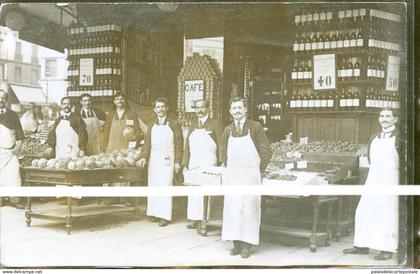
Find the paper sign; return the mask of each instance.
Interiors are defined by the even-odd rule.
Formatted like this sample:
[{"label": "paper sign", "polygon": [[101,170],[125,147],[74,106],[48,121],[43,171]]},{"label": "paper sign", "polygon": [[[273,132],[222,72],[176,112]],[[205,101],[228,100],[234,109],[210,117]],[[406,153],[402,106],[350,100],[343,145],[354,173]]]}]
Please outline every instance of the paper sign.
[{"label": "paper sign", "polygon": [[204,99],[204,80],[188,80],[184,82],[185,98],[185,112],[195,112],[195,102],[198,100]]},{"label": "paper sign", "polygon": [[300,139],[299,145],[300,143],[300,145],[304,145],[308,144],[309,138],[307,137],[303,137],[301,138]]},{"label": "paper sign", "polygon": [[302,157],[302,153],[301,153],[297,151],[295,151],[294,154],[295,157],[299,159]]},{"label": "paper sign", "polygon": [[134,125],[134,121],[132,120],[126,120],[126,125],[129,126],[133,126]]},{"label": "paper sign", "polygon": [[286,155],[289,159],[290,158],[294,157],[294,152],[290,151],[291,152],[287,152]]},{"label": "paper sign", "polygon": [[285,165],[285,169],[286,169],[290,170],[294,168],[294,163],[286,163]]},{"label": "paper sign", "polygon": [[388,58],[387,76],[386,81],[386,90],[389,91],[398,91],[399,85],[399,77],[400,71],[399,73],[400,65],[400,57],[398,56],[393,56],[389,55]]},{"label": "paper sign", "polygon": [[83,58],[81,59],[80,60],[80,64],[79,85],[82,86],[93,86],[94,84],[94,71],[93,58]]},{"label": "paper sign", "polygon": [[323,55],[314,55],[314,62],[313,71],[314,69],[313,76],[314,74],[313,80],[314,90],[330,90],[336,88],[336,73],[335,54],[325,54]]},{"label": "paper sign", "polygon": [[297,164],[297,168],[303,168],[301,169],[307,168],[307,161],[305,160],[301,160],[303,161],[298,161]]},{"label": "paper sign", "polygon": [[131,148],[135,148],[136,147],[136,143],[134,140],[133,142],[129,142],[128,147]]}]

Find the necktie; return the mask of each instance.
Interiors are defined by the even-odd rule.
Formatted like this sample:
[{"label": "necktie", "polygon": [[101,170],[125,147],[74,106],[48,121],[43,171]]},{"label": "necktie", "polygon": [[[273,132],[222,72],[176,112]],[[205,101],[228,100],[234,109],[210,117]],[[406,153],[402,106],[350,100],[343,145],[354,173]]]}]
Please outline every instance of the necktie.
[{"label": "necktie", "polygon": [[240,122],[236,122],[236,131],[237,135],[241,135],[241,133]]},{"label": "necktie", "polygon": [[93,113],[92,110],[88,110],[88,117],[93,117]]},{"label": "necktie", "polygon": [[69,120],[69,115],[62,115],[62,119],[67,120]]}]

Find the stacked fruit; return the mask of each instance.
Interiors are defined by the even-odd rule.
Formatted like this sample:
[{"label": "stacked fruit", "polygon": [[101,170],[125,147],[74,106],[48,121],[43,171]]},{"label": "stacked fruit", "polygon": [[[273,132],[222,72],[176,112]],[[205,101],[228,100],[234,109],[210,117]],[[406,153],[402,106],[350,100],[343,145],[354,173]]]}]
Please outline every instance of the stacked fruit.
[{"label": "stacked fruit", "polygon": [[27,138],[23,140],[22,144],[18,157],[21,158],[27,156],[32,156],[36,155],[37,157],[41,157],[46,158],[49,156],[48,153],[48,145],[45,144],[34,138]]},{"label": "stacked fruit", "polygon": [[31,164],[32,167],[39,168],[43,168],[61,170],[75,170],[98,169],[127,168],[125,167],[140,167],[139,161],[140,159],[141,148],[137,149],[129,149],[121,150],[110,153],[91,156],[86,156],[77,158],[55,159],[48,159],[44,158],[38,159],[34,159]]}]

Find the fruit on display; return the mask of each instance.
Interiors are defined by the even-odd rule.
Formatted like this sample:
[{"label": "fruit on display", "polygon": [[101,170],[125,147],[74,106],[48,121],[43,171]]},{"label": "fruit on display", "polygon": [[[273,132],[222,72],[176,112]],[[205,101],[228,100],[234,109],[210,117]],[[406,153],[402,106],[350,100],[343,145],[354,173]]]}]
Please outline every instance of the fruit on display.
[{"label": "fruit on display", "polygon": [[264,177],[268,179],[271,179],[285,181],[295,181],[297,180],[297,176],[290,174],[285,174],[273,173],[269,173],[264,176]]},{"label": "fruit on display", "polygon": [[38,139],[32,138],[25,138],[22,143],[21,149],[20,149],[18,157],[33,156],[35,156],[43,158],[47,158],[49,157],[48,152],[48,145],[46,144],[41,143]]},{"label": "fruit on display", "polygon": [[140,148],[136,149],[130,149],[115,151],[111,153],[95,155],[91,156],[85,156],[77,158],[55,159],[49,159],[44,158],[36,159],[32,160],[31,167],[38,168],[52,169],[61,170],[78,170],[101,169],[123,168],[130,167],[140,167],[139,163],[141,150]]}]

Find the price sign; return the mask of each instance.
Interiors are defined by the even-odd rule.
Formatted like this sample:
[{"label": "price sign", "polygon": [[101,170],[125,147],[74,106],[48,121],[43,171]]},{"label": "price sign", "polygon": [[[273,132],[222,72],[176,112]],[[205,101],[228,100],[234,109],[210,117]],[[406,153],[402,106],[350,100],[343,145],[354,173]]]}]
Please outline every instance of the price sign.
[{"label": "price sign", "polygon": [[185,98],[185,112],[195,112],[195,102],[198,100],[204,99],[204,80],[188,80],[184,82]]},{"label": "price sign", "polygon": [[386,91],[398,91],[399,85],[399,81],[400,57],[398,56],[393,56],[389,55],[388,58],[387,74],[386,81]]},{"label": "price sign", "polygon": [[336,88],[336,73],[335,54],[326,54],[322,55],[314,55],[314,62],[313,70],[314,68],[313,77],[313,82],[314,90],[330,90]]},{"label": "price sign", "polygon": [[82,86],[93,86],[94,84],[94,71],[93,58],[84,58],[80,59],[80,66],[79,81],[79,85]]}]

